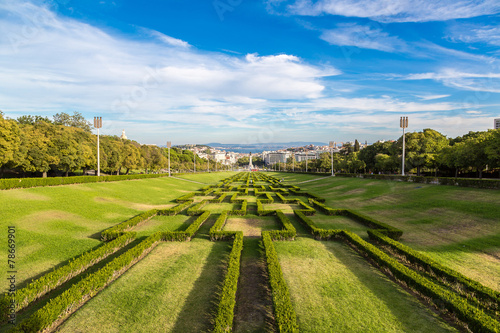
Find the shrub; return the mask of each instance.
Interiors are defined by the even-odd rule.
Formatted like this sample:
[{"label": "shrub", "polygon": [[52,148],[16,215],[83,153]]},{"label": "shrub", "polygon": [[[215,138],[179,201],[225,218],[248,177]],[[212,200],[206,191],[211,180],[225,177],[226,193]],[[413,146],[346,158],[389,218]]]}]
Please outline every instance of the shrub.
[{"label": "shrub", "polygon": [[339,237],[341,234],[341,230],[335,229],[322,229],[317,227],[314,222],[307,217],[301,210],[294,210],[294,214],[298,217],[299,221],[306,227],[317,240],[327,240],[333,238]]},{"label": "shrub", "polygon": [[157,214],[157,210],[153,209],[142,213],[130,219],[112,227],[101,232],[101,241],[108,241],[116,238],[124,234],[125,231],[130,228],[148,220]]},{"label": "shrub", "polygon": [[177,204],[178,203],[192,199],[196,194],[195,192],[192,192],[188,193],[176,199]]},{"label": "shrub", "polygon": [[419,252],[384,235],[378,230],[368,230],[369,237],[380,243],[390,247],[406,257],[406,259],[413,263],[417,264],[428,272],[431,272],[438,277],[445,279],[453,287],[455,287],[457,283],[459,284],[457,292],[476,298],[487,307],[491,307],[493,311],[498,310],[500,303],[500,293],[489,288],[476,281],[469,278],[453,270],[434,261],[430,258]]},{"label": "shrub", "polygon": [[[16,308],[17,312],[30,304],[30,303],[56,288],[93,265],[99,262],[128,244],[135,238],[135,233],[126,233],[110,242],[105,244],[94,250],[84,253],[80,256],[72,260],[67,264],[56,269],[44,275],[37,279],[32,281],[25,287],[17,290],[15,298]],[[8,304],[12,298],[6,296],[0,302],[1,313],[7,314]]]},{"label": "shrub", "polygon": [[347,231],[343,231],[343,235],[347,241],[376,261],[380,266],[387,267],[397,279],[404,281],[407,285],[433,300],[435,304],[455,314],[461,320],[467,324],[472,331],[477,332],[500,332],[500,323],[486,314],[480,309],[470,304],[463,298],[424,277],[400,263],[395,259],[390,257],[375,246],[365,241],[355,234]]},{"label": "shrub", "polygon": [[161,238],[161,231],[147,238],[137,245],[116,258],[95,273],[89,275],[75,284],[58,296],[52,299],[45,305],[24,321],[14,328],[13,332],[35,332],[44,330],[51,327],[54,323],[63,319],[73,312],[84,303],[127,270],[136,262],[142,258],[148,253],[157,245]]},{"label": "shrub", "polygon": [[193,202],[193,200],[188,200],[183,202],[178,205],[168,209],[161,209],[157,210],[157,214],[160,215],[164,215],[171,216],[176,215],[186,208],[190,206]]},{"label": "shrub", "polygon": [[234,239],[231,252],[229,256],[227,271],[225,275],[220,296],[220,300],[217,308],[214,328],[213,332],[231,332],[233,323],[234,313],[234,309],[236,302],[236,294],[240,270],[240,263],[241,253],[243,246],[243,232],[233,232]]}]

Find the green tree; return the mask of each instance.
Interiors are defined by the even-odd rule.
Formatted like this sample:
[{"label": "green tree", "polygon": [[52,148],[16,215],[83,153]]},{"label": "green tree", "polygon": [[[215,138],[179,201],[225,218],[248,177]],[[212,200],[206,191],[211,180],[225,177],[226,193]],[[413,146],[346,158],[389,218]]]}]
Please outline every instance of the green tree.
[{"label": "green tree", "polygon": [[79,128],[85,131],[90,133],[92,128],[92,124],[88,121],[79,113],[75,111],[72,115],[62,112],[57,114],[53,116],[55,124]]},{"label": "green tree", "polygon": [[15,153],[19,149],[20,141],[21,141],[19,128],[16,122],[12,120],[8,119],[4,119],[3,115],[0,113],[0,167],[2,175],[3,173],[3,169],[8,163],[13,161]]},{"label": "green tree", "polygon": [[130,169],[137,169],[142,167],[142,161],[140,148],[130,142],[128,142],[123,145],[121,154],[123,159],[121,166],[126,169],[126,174],[129,174]]}]

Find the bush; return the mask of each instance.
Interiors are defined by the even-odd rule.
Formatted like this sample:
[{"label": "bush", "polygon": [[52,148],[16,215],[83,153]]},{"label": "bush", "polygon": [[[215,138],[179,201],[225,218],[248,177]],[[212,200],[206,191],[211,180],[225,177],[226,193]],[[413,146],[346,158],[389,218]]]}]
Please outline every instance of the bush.
[{"label": "bush", "polygon": [[333,238],[339,237],[341,233],[341,230],[335,229],[322,229],[317,227],[312,220],[311,220],[300,210],[294,210],[294,214],[298,217],[299,221],[306,227],[317,240],[327,240]]},{"label": "bush", "polygon": [[291,302],[289,291],[283,276],[276,251],[273,244],[271,234],[267,231],[263,231],[262,235],[265,252],[270,285],[272,292],[272,297],[274,308],[275,321],[279,332],[298,332],[299,330],[296,319],[296,315]]},{"label": "bush", "polygon": [[18,178],[0,179],[0,189],[26,188],[44,186],[51,186],[86,183],[106,182],[152,178],[165,177],[169,174],[139,174],[137,175],[127,175],[105,176],[85,176],[63,177],[35,178]]},{"label": "bush", "polygon": [[228,236],[228,234],[224,233],[221,231],[225,224],[227,220],[228,216],[228,211],[223,211],[217,219],[214,224],[211,228],[209,232],[210,238],[213,241],[226,239]]},{"label": "bush", "polygon": [[487,315],[480,309],[470,304],[463,298],[422,276],[390,257],[385,253],[373,245],[365,241],[355,234],[347,231],[343,231],[343,235],[347,241],[376,261],[380,266],[387,267],[397,279],[404,281],[407,285],[433,300],[435,304],[455,314],[461,320],[467,324],[472,331],[477,332],[500,332],[500,323],[491,317]]},{"label": "bush", "polygon": [[35,332],[44,330],[52,326],[54,322],[62,320],[77,309],[84,303],[117,278],[148,253],[157,245],[161,238],[161,231],[147,238],[137,245],[113,260],[95,273],[89,275],[75,284],[58,296],[52,299],[44,306],[38,310],[32,315],[13,329],[14,332]]},{"label": "bush", "polygon": [[257,212],[259,216],[275,215],[276,213],[276,211],[274,210],[264,210],[263,207],[261,200],[262,199],[258,199],[256,200],[257,204]]},{"label": "bush", "polygon": [[190,206],[193,202],[193,200],[191,199],[181,203],[178,205],[168,209],[161,209],[157,210],[157,214],[160,215],[164,215],[171,216],[176,215],[186,208]]},{"label": "bush", "polygon": [[422,267],[426,271],[431,273],[438,277],[446,280],[450,286],[455,287],[456,291],[477,299],[488,308],[490,308],[494,311],[499,310],[500,300],[500,293],[489,288],[476,281],[469,278],[453,270],[434,261],[430,258],[421,253],[382,234],[379,230],[368,230],[369,237],[380,243],[391,247],[392,249],[405,256],[407,260]]},{"label": "bush", "polygon": [[112,227],[101,232],[101,241],[108,241],[116,238],[124,234],[126,230],[148,220],[157,214],[157,210],[153,209],[142,213],[130,219]]},{"label": "bush", "polygon": [[195,192],[192,192],[188,193],[176,199],[175,201],[178,203],[182,202],[187,201],[193,198],[196,194]]},{"label": "bush", "polygon": [[204,211],[200,209],[205,206],[209,201],[207,200],[202,200],[202,201],[189,208],[187,211],[187,215],[192,216],[199,215],[203,213]]},{"label": "bush", "polygon": [[[127,233],[105,244],[94,250],[89,251],[74,259],[69,261],[69,263],[54,270],[29,283],[26,287],[17,290],[15,298],[16,307],[16,311],[21,310],[37,299],[61,285],[75,276],[83,272],[88,268],[104,259],[130,243],[135,237],[135,233]],[[8,306],[12,298],[6,296],[0,302],[1,313],[7,314]]]},{"label": "bush", "polygon": [[243,246],[243,232],[233,232],[234,238],[231,252],[229,256],[227,271],[225,275],[220,296],[220,300],[217,308],[215,320],[214,332],[231,332],[233,323],[234,313],[234,309],[236,302],[236,294],[240,270],[240,263],[241,253]]},{"label": "bush", "polygon": [[311,216],[314,215],[316,211],[311,207],[304,203],[303,201],[299,200],[298,203],[302,208],[302,209],[297,210],[303,213],[305,215]]},{"label": "bush", "polygon": [[284,230],[277,230],[269,231],[269,234],[272,240],[292,240],[295,238],[296,234],[296,230],[292,224],[289,220],[281,210],[276,210],[276,215],[278,220],[282,226]]}]

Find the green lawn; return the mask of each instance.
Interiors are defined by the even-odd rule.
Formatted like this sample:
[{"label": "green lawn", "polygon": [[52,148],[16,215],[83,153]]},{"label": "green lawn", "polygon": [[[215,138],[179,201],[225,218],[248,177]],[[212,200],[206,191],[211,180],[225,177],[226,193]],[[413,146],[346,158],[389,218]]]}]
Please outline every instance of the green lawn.
[{"label": "green lawn", "polygon": [[297,315],[300,332],[426,332],[451,332],[457,331],[445,323],[431,311],[422,305],[413,297],[362,258],[343,243],[333,241],[321,242],[308,238],[299,238],[295,241],[274,242],[286,282],[289,286],[293,305]]},{"label": "green lawn", "polygon": [[446,186],[407,183],[379,180],[356,179],[340,177],[333,177],[313,182],[305,183],[300,186],[303,191],[309,191],[325,198],[328,206],[335,208],[347,208],[356,210],[364,214],[401,229],[404,233],[401,242],[427,254],[435,260],[460,272],[500,292],[500,191]]},{"label": "green lawn", "polygon": [[[32,188],[0,191],[0,202],[2,206],[0,224],[2,230],[7,230],[8,225],[16,225],[17,251],[17,281],[21,285],[28,280],[88,250],[101,244],[99,237],[101,231],[126,220],[146,210],[154,208],[167,208],[174,205],[172,200],[188,192],[199,189],[201,185],[181,180],[165,178],[139,180]],[[3,237],[0,243],[5,249],[7,237]]]},{"label": "green lawn", "polygon": [[96,332],[97,327],[99,332],[201,332],[209,329],[211,316],[217,296],[218,287],[222,280],[223,262],[229,251],[229,242],[212,242],[201,239],[194,239],[190,242],[170,242],[161,244],[143,260],[138,263],[111,285],[88,302],[61,326],[60,332]]},{"label": "green lawn", "polygon": [[213,184],[223,179],[228,178],[238,173],[239,172],[225,171],[223,172],[212,172],[208,173],[204,172],[202,173],[190,174],[188,173],[177,176],[174,173],[173,176],[187,179],[207,184]]}]

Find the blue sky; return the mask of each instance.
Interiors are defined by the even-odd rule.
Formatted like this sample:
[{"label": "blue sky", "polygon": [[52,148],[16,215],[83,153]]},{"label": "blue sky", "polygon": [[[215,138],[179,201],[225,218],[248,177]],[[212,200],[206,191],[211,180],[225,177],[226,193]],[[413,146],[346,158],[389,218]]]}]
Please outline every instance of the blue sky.
[{"label": "blue sky", "polygon": [[409,132],[431,127],[450,137],[492,128],[494,118],[500,117],[500,2],[489,0],[468,1],[306,0],[151,0],[144,3],[128,0],[103,1],[95,0],[0,0],[0,109],[11,119],[26,114],[51,116],[57,113],[78,111],[90,120],[95,116],[103,116],[103,134],[119,135],[124,128],[128,137],[143,143],[165,144],[168,139],[174,144],[215,142],[236,143],[306,141],[369,141],[392,139],[400,137],[399,116],[409,116]]}]

